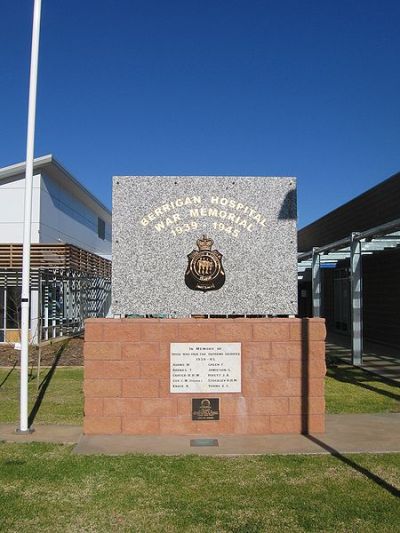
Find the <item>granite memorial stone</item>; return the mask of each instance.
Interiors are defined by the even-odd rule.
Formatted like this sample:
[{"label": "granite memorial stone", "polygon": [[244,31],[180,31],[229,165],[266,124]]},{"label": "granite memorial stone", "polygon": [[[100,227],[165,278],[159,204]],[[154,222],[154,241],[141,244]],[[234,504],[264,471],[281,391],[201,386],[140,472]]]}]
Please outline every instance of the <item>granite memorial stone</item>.
[{"label": "granite memorial stone", "polygon": [[113,178],[113,313],[124,315],[155,315],[175,317],[186,317],[197,314],[218,315],[294,315],[297,311],[296,183],[294,178],[197,176],[130,176]]}]

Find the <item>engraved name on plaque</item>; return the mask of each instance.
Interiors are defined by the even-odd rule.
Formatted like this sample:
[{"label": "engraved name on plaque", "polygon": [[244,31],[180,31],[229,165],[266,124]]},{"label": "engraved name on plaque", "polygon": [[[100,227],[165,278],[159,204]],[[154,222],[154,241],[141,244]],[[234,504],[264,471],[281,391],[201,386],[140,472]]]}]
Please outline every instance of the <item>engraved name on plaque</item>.
[{"label": "engraved name on plaque", "polygon": [[227,392],[232,393],[241,391],[241,343],[171,343],[170,356],[170,393],[202,393],[215,392],[222,393]]}]

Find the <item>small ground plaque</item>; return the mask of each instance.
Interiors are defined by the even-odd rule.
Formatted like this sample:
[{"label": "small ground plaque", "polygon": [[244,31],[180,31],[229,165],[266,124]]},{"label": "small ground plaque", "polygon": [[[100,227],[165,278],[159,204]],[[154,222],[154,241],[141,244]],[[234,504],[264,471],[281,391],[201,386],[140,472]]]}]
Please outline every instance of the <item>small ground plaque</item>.
[{"label": "small ground plaque", "polygon": [[213,392],[224,393],[241,392],[241,343],[171,343],[170,356],[170,393],[204,393]]},{"label": "small ground plaque", "polygon": [[219,446],[218,439],[200,438],[198,439],[191,439],[190,442],[190,446],[193,447],[215,446]]},{"label": "small ground plaque", "polygon": [[207,420],[219,420],[220,416],[219,405],[219,398],[192,398],[192,420],[198,420],[196,421]]}]

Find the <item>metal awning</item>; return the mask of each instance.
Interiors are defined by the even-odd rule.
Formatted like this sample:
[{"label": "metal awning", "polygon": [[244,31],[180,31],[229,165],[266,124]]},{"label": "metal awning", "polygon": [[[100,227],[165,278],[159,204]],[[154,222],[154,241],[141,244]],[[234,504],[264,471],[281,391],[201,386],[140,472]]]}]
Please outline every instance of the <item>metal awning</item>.
[{"label": "metal awning", "polygon": [[362,256],[381,253],[386,250],[400,247],[400,218],[391,222],[360,232],[354,232],[348,237],[320,247],[315,247],[308,251],[298,253],[298,279],[303,280],[311,276],[312,288],[312,308],[314,317],[319,317],[321,310],[321,269],[333,267],[340,261],[349,260],[350,274],[352,326],[351,330],[352,344],[352,363],[357,366],[362,364],[363,345],[362,296]]}]

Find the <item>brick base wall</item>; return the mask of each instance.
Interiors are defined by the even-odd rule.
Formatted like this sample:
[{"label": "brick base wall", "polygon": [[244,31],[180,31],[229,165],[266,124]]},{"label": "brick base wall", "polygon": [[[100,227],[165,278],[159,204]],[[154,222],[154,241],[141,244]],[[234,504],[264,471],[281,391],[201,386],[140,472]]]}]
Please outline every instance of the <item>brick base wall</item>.
[{"label": "brick base wall", "polygon": [[[325,361],[325,325],[323,319],[296,319],[282,318],[260,319],[90,319],[86,321],[84,355],[84,382],[85,404],[84,431],[85,435],[104,434],[163,435],[194,435],[209,436],[241,434],[320,433],[324,431],[325,413],[324,391]],[[203,394],[169,393],[169,355],[171,342],[242,342],[242,393]],[[191,421],[191,398],[217,396],[220,400],[220,421]]]}]

